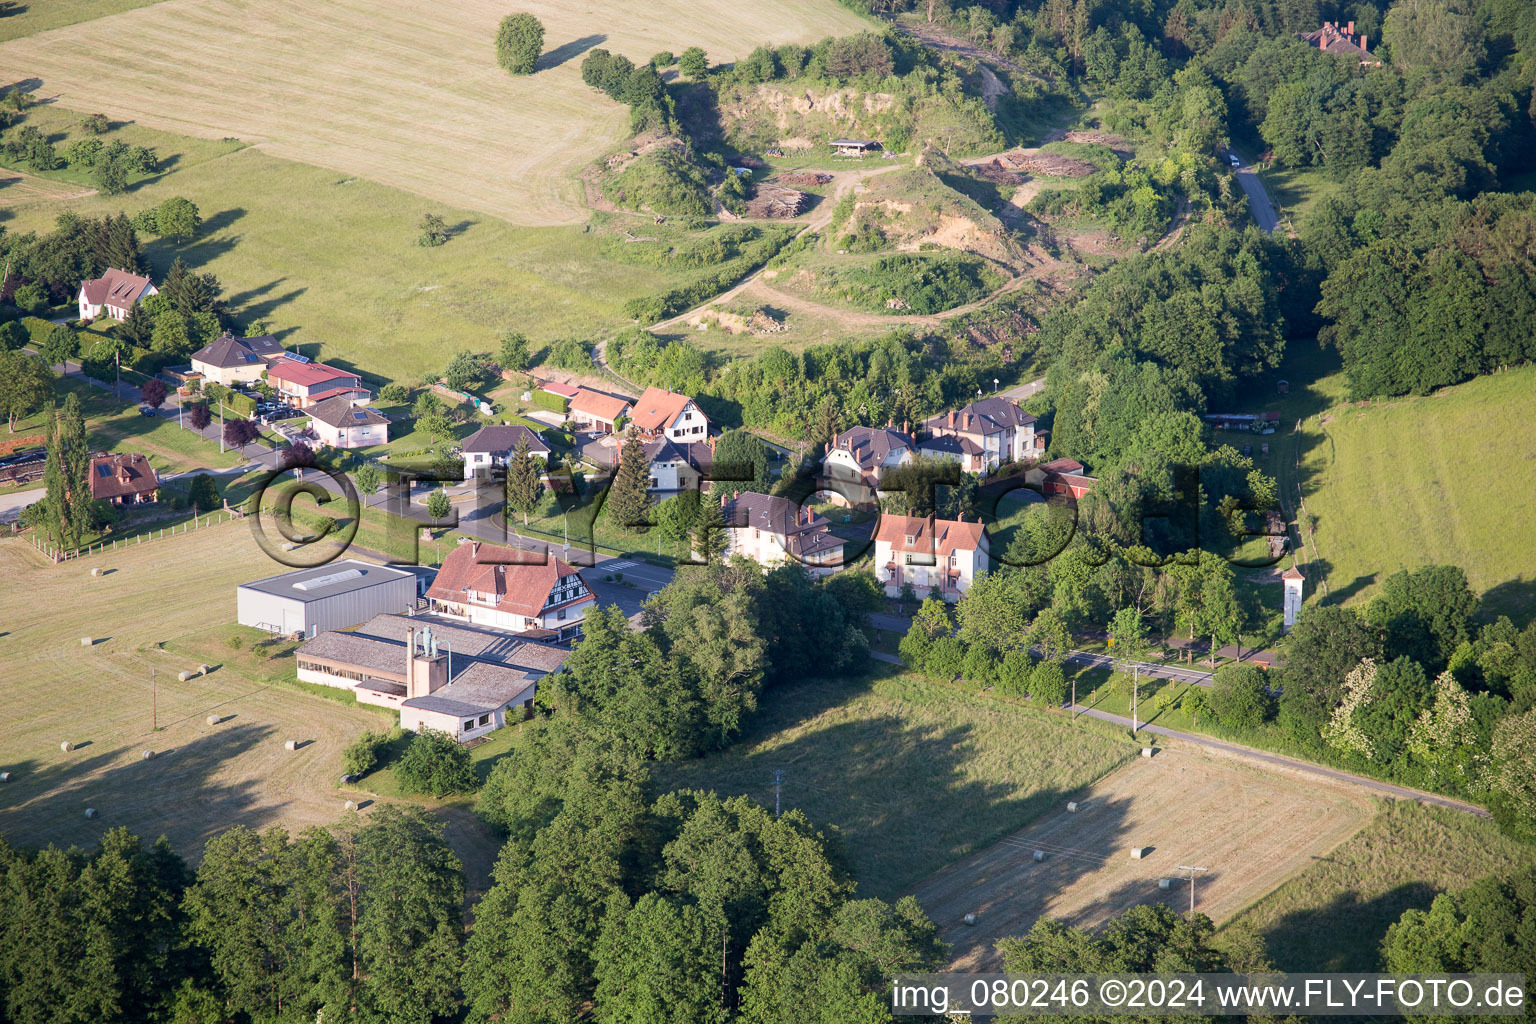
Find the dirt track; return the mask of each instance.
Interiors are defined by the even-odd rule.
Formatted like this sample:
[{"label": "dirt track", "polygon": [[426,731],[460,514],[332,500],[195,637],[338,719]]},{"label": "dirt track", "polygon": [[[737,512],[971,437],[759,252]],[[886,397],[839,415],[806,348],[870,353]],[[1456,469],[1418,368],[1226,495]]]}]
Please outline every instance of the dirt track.
[{"label": "dirt track", "polygon": [[[1106,777],[1084,795],[1063,795],[1061,808],[1033,825],[935,874],[916,889],[916,896],[952,945],[954,970],[987,970],[1001,965],[994,945],[1002,938],[1025,933],[1040,915],[1081,926],[1094,927],[1132,906],[1156,900],[1184,911],[1188,905],[1188,873],[1177,871],[1180,863],[1210,868],[1197,881],[1197,908],[1219,924],[1276,887],[1285,879],[1353,834],[1371,818],[1374,801],[1353,787],[1252,766],[1184,743],[1162,749],[1155,759],[1139,759]],[[1143,860],[1131,859],[1132,846],[1149,848]],[[1080,800],[1079,812],[1066,811],[1067,799]],[[963,924],[966,912],[979,915],[974,927]],[[1161,878],[1174,879],[1169,889],[1158,888]],[[1044,861],[1033,861],[1034,850],[1044,851]]]}]

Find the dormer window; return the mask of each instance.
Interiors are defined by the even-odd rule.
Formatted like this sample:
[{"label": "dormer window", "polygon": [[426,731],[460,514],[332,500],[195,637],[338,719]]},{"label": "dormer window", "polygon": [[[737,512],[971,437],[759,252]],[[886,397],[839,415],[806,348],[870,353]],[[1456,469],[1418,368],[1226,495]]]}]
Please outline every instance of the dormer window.
[{"label": "dormer window", "polygon": [[915,541],[914,536],[909,534],[905,536],[905,544],[909,546],[913,545]]}]

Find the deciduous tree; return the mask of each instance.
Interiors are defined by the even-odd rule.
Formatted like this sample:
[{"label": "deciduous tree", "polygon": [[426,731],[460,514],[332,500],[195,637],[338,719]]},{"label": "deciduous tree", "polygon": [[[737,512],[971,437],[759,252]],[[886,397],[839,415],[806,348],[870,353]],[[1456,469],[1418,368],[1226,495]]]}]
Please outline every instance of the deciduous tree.
[{"label": "deciduous tree", "polygon": [[536,69],[538,60],[541,55],[544,37],[544,28],[538,18],[525,12],[504,16],[499,25],[495,43],[498,65],[512,74],[530,74]]}]

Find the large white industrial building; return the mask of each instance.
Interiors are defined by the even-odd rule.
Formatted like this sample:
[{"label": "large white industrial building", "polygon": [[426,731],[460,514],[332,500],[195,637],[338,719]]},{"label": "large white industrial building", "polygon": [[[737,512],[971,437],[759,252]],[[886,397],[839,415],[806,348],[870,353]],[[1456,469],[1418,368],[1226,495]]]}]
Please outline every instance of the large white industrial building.
[{"label": "large white industrial building", "polygon": [[240,585],[237,589],[237,622],[245,625],[284,635],[299,633],[309,637],[324,631],[355,626],[383,613],[403,614],[415,609],[418,592],[417,575],[399,569],[353,559],[345,559]]}]

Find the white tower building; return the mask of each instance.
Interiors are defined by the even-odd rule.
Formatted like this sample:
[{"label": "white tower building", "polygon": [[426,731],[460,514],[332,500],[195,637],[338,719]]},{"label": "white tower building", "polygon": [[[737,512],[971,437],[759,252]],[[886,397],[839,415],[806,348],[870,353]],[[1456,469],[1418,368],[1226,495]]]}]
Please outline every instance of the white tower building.
[{"label": "white tower building", "polygon": [[1283,573],[1281,577],[1284,587],[1283,610],[1283,627],[1285,632],[1289,632],[1294,625],[1302,607],[1304,582],[1305,578],[1294,565]]}]

